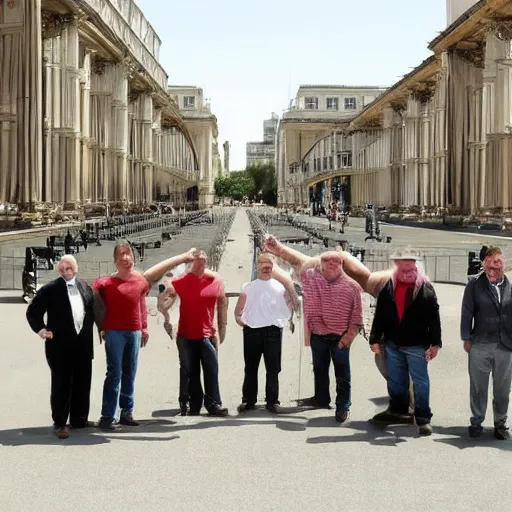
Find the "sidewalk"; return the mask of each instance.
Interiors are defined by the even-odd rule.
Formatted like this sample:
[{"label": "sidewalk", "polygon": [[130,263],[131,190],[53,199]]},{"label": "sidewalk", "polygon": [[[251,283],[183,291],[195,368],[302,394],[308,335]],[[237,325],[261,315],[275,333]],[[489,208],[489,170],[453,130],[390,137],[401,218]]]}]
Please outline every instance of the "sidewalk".
[{"label": "sidewalk", "polygon": [[225,289],[227,293],[233,293],[240,292],[242,284],[251,280],[253,256],[253,245],[252,238],[248,236],[253,233],[252,232],[248,217],[244,208],[239,208],[236,213],[233,223],[228,236],[228,240],[218,271],[225,281]]}]

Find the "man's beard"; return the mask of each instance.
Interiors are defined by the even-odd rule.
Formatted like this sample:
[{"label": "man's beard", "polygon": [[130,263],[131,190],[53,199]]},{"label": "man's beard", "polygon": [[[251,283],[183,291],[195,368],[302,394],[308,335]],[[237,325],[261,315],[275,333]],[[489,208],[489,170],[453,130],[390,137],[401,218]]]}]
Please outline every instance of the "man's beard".
[{"label": "man's beard", "polygon": [[504,272],[500,269],[499,269],[491,267],[486,270],[486,274],[489,280],[490,281],[496,283],[502,280],[504,276]]},{"label": "man's beard", "polygon": [[416,282],[418,273],[416,272],[405,272],[398,270],[396,273],[396,277],[398,282],[405,284],[413,284]]}]

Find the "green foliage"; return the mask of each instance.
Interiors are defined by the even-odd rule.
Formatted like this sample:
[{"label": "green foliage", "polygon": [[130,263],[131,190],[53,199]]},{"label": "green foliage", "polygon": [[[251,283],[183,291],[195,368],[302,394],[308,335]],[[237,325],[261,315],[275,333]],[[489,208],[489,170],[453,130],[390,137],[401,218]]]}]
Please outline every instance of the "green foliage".
[{"label": "green foliage", "polygon": [[235,200],[241,200],[245,197],[256,201],[263,200],[265,204],[274,205],[277,203],[277,189],[275,168],[273,164],[265,164],[249,166],[245,171],[234,171],[230,173],[229,177],[218,177],[215,181],[215,194],[220,198],[230,197]]}]

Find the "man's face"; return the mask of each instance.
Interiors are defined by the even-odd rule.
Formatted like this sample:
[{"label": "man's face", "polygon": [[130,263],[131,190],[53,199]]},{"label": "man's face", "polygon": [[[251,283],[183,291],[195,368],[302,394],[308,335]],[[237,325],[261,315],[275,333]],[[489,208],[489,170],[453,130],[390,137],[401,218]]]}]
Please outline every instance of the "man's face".
[{"label": "man's face", "polygon": [[341,256],[335,253],[325,253],[321,258],[321,264],[322,272],[324,276],[327,280],[332,280],[336,279],[341,276],[342,272],[342,261]]},{"label": "man's face", "polygon": [[67,281],[69,281],[75,277],[76,273],[74,265],[70,262],[65,260],[59,263],[58,269],[61,276]]},{"label": "man's face", "polygon": [[194,256],[194,259],[192,263],[191,269],[193,272],[200,273],[204,272],[205,269],[207,264],[207,257],[206,253],[202,251],[198,251]]},{"label": "man's face", "polygon": [[134,265],[134,260],[132,251],[126,247],[121,247],[118,252],[115,263],[118,270],[131,270]]},{"label": "man's face", "polygon": [[408,284],[412,284],[416,282],[418,271],[416,261],[412,260],[398,260],[395,261],[397,280],[402,283]]},{"label": "man's face", "polygon": [[261,258],[263,259],[258,259],[258,265],[257,267],[260,280],[261,279],[270,279],[272,275],[273,265],[273,263],[269,260],[265,258]]},{"label": "man's face", "polygon": [[500,254],[494,254],[496,255],[489,256],[484,259],[484,270],[490,282],[494,283],[498,283],[502,280],[504,276],[504,272],[505,262],[503,256]]}]

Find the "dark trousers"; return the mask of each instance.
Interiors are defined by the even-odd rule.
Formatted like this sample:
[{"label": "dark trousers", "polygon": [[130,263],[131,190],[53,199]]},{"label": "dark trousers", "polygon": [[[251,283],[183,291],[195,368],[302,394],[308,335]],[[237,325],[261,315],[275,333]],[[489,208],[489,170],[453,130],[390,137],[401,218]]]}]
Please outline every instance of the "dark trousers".
[{"label": "dark trousers", "polygon": [[[218,379],[218,365],[217,352],[210,338],[194,339],[182,338],[180,354],[182,367],[184,363],[184,372],[183,377],[188,374],[188,393],[191,411],[198,411],[202,408],[203,402],[206,409],[210,411],[217,407],[222,405],[220,394]],[[204,380],[204,394],[201,384],[201,366],[203,370]],[[181,370],[179,379],[185,381],[185,379],[181,379]],[[180,388],[180,396],[182,391]]]},{"label": "dark trousers", "polygon": [[69,416],[70,424],[74,427],[82,427],[87,424],[90,405],[90,395],[92,371],[92,360],[90,355],[79,350],[73,351],[58,351],[52,350],[52,353],[47,355],[47,361],[51,370],[51,394],[50,398],[53,422],[56,427],[65,427]]},{"label": "dark trousers", "polygon": [[329,405],[331,401],[329,371],[332,358],[335,372],[336,384],[336,409],[342,411],[349,411],[351,404],[351,375],[349,355],[350,355],[350,348],[339,349],[338,346],[341,336],[336,334],[321,335],[311,334],[311,345],[313,362],[315,389],[315,401],[318,405],[323,407]]},{"label": "dark trousers", "polygon": [[278,396],[279,394],[279,381],[278,377],[281,370],[282,336],[282,329],[274,326],[259,328],[251,328],[246,326],[243,330],[244,348],[245,374],[243,385],[243,396],[242,401],[252,406],[257,403],[258,383],[258,370],[262,355],[263,355],[266,370],[266,403],[270,405],[279,404]]},{"label": "dark trousers", "polygon": [[[179,335],[177,338],[177,344],[179,359],[180,370],[179,371],[179,400],[180,406],[186,406],[189,402],[189,377],[187,369],[187,357],[186,346],[187,340]],[[203,392],[201,385],[201,383],[199,380],[200,393],[202,396]]]}]

